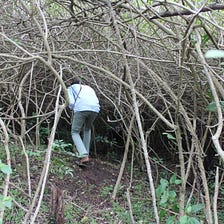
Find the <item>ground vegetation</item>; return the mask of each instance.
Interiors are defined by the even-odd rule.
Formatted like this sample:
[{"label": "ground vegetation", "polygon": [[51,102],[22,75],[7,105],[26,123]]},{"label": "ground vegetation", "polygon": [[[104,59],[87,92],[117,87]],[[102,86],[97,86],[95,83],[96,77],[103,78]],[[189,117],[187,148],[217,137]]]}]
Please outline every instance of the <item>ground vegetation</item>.
[{"label": "ground vegetation", "polygon": [[[64,196],[67,218],[60,213],[61,224],[65,219],[81,220],[87,223],[125,223],[125,218],[130,223],[219,223],[223,218],[220,211],[223,205],[223,162],[224,158],[223,145],[223,100],[224,96],[223,81],[223,14],[224,4],[218,1],[202,0],[194,1],[184,0],[180,1],[124,0],[120,1],[46,0],[10,0],[0,2],[0,120],[1,154],[0,167],[2,179],[0,202],[0,221],[7,220],[7,213],[11,206],[21,214],[21,223],[31,223],[46,222],[46,216],[43,210],[52,195],[51,204],[57,204],[57,197],[63,197],[64,190],[69,194]],[[73,160],[66,163],[67,155],[70,159],[74,159],[72,144],[70,136],[71,114],[67,108],[68,100],[66,88],[74,79],[78,78],[92,86],[96,91],[101,101],[101,111],[95,125],[92,146],[92,169],[81,170],[72,166]],[[96,193],[106,199],[104,204],[99,198],[98,207],[94,210],[74,204],[73,197],[78,195],[80,204]],[[140,184],[133,195],[136,174],[142,180]],[[75,189],[80,192],[79,180],[89,194],[74,193]],[[79,214],[74,213],[73,206],[87,213],[79,219]],[[98,179],[102,174],[102,168],[111,178]],[[51,208],[51,214],[62,209],[63,205]],[[102,217],[98,212],[102,209],[111,210]],[[146,189],[145,198],[137,193]],[[96,205],[98,199],[95,197],[91,206]],[[139,172],[144,175],[143,180],[139,176]],[[114,171],[111,167],[116,160]],[[125,190],[122,198],[119,194]],[[106,179],[106,186],[101,182]]]}]

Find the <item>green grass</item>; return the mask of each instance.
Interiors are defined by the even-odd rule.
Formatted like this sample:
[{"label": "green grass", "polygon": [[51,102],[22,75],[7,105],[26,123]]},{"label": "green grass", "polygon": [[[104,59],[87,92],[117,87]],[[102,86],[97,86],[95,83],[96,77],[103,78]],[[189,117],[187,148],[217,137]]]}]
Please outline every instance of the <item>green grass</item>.
[{"label": "green grass", "polygon": [[[101,186],[97,188],[94,184],[89,184],[83,189],[80,187],[86,183],[84,181],[76,178],[72,164],[70,155],[63,155],[63,148],[59,153],[53,153],[50,168],[50,175],[63,182],[70,179],[75,179],[80,189],[70,189],[65,191],[64,204],[64,213],[66,224],[86,223],[91,224],[101,223],[118,224],[118,223],[127,224],[131,223],[130,210],[128,206],[126,192],[128,182],[121,184],[118,191],[116,200],[112,202],[111,195],[115,186],[106,182]],[[136,224],[155,224],[152,201],[149,184],[144,174],[135,168],[132,185],[130,190],[131,206]],[[161,214],[165,212],[165,216],[161,217],[161,223],[165,224],[169,217],[174,220],[172,224],[177,224],[178,220],[174,213],[178,213],[178,204],[179,196],[178,191],[180,182],[177,177],[172,177],[163,170],[162,175],[160,172],[160,182],[155,186],[157,190],[157,201],[158,209]],[[11,181],[14,184],[9,186],[9,195],[19,204],[28,210],[31,200],[27,195],[27,182],[26,178],[22,178],[19,172],[20,164],[24,158],[22,151],[14,146],[10,146],[11,155],[16,157],[17,168],[12,168]],[[40,169],[43,165],[44,151],[42,146],[39,150],[33,151],[31,147],[27,147],[27,152],[29,156],[32,176],[36,176],[40,175]],[[47,186],[44,195],[44,199],[42,203],[40,211],[38,215],[38,220],[42,220],[42,223],[49,224],[50,217],[49,216],[51,205],[50,199],[51,195],[50,186]],[[19,224],[24,217],[25,211],[21,208],[17,206],[12,201],[12,208],[6,208],[5,213],[5,222]],[[200,204],[197,198],[192,198],[191,202],[191,206],[199,212],[193,213],[190,207],[186,207],[188,218],[200,220],[204,219],[203,208],[201,211]],[[224,222],[224,216],[222,211],[224,206],[224,187],[221,185],[219,193],[219,199],[218,203],[219,209],[218,214],[220,223]],[[81,199],[84,194],[90,194],[94,192],[95,201],[103,205],[95,204],[93,202]],[[1,152],[0,159],[4,162],[5,158],[4,149],[0,147]],[[212,194],[214,190],[214,181],[211,181],[210,188]],[[0,181],[3,182],[5,174],[0,171]],[[32,181],[33,194],[37,182]],[[60,148],[68,145],[60,142]],[[78,195],[76,191],[79,191],[79,197]],[[161,182],[162,177],[163,181]]]}]

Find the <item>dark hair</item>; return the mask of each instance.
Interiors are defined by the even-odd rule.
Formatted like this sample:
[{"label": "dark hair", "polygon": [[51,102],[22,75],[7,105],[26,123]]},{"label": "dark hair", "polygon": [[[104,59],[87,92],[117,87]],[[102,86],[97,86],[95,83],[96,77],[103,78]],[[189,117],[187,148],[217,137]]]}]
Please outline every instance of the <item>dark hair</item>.
[{"label": "dark hair", "polygon": [[75,80],[70,84],[72,85],[76,84],[80,84],[82,82],[79,80]]}]

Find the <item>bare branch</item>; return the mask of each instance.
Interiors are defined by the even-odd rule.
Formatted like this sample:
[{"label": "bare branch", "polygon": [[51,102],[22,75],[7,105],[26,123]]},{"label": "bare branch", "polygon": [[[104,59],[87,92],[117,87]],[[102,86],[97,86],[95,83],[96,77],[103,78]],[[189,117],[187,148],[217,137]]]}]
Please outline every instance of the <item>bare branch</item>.
[{"label": "bare branch", "polygon": [[[173,12],[167,11],[161,14],[157,15],[154,16],[149,18],[149,20],[152,20],[162,18],[171,17],[187,15],[192,15],[195,13],[191,11],[193,10],[184,10],[182,11],[175,11]],[[205,6],[201,9],[199,13],[212,11],[217,10],[224,10],[224,5],[222,4],[212,4],[208,6]]]}]

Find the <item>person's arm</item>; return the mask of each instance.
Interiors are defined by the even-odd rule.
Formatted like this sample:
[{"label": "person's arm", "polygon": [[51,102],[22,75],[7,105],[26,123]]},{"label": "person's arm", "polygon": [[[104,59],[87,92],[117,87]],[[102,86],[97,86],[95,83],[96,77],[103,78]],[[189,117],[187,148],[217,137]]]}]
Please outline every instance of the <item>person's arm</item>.
[{"label": "person's arm", "polygon": [[69,105],[68,106],[70,110],[73,110],[75,102],[75,100],[73,92],[72,87],[70,87],[67,89],[68,93],[69,101]]}]

